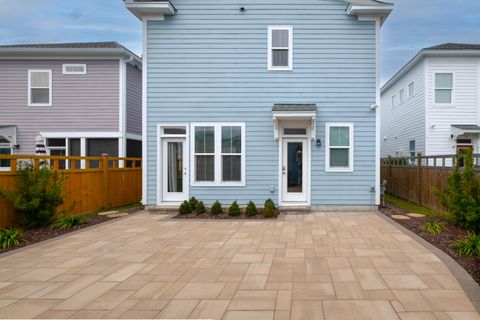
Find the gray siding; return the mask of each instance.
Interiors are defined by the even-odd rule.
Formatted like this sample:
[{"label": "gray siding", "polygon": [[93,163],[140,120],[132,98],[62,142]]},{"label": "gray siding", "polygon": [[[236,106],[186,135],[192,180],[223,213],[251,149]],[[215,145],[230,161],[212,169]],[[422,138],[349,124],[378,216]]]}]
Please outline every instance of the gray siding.
[{"label": "gray siding", "polygon": [[[119,59],[106,60],[0,60],[0,125],[17,125],[17,143],[22,147],[14,153],[30,154],[34,152],[34,138],[41,131],[58,132],[92,131],[99,132],[118,132],[119,128]],[[28,69],[52,69],[52,107],[28,107]],[[87,63],[87,75],[62,75],[62,63]]]},{"label": "gray siding", "polygon": [[[227,203],[236,200],[243,204],[250,200],[262,205],[266,198],[278,199],[278,142],[273,139],[272,105],[276,103],[316,103],[318,107],[317,118],[317,137],[322,140],[322,147],[312,146],[312,178],[311,205],[369,205],[375,196],[369,191],[375,184],[375,113],[368,109],[375,101],[375,22],[361,21],[345,13],[346,3],[334,0],[279,0],[246,0],[241,3],[247,11],[240,14],[238,1],[226,0],[199,3],[195,0],[175,0],[174,4],[178,10],[175,16],[148,22],[148,105],[147,142],[148,146],[147,203],[155,206],[157,189],[157,123],[162,122],[242,121],[246,123],[246,187],[190,187],[190,195],[210,203],[217,199]],[[354,122],[354,173],[325,173],[325,122]],[[294,30],[294,70],[288,72],[267,70],[267,29],[268,25],[292,25]],[[275,187],[275,193],[270,193],[271,186]]]},{"label": "gray siding", "polygon": [[126,101],[127,105],[126,109],[127,132],[129,133],[142,134],[142,71],[127,63],[126,76]]}]

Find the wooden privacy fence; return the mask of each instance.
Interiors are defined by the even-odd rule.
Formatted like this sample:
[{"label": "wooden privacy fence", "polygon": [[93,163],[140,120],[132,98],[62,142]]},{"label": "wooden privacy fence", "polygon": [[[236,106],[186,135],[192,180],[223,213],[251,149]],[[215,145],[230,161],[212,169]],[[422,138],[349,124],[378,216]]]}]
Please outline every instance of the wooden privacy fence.
[{"label": "wooden privacy fence", "polygon": [[[65,178],[63,190],[64,202],[60,207],[58,211],[67,210],[66,215],[73,215],[86,214],[101,210],[137,203],[141,200],[142,188],[141,178],[142,174],[142,158],[95,157],[34,156],[25,155],[0,155],[0,190],[15,191],[17,187],[19,178],[17,170],[28,163],[35,166],[43,165],[59,171]],[[19,221],[19,215],[6,200],[0,198],[0,227],[10,227]]]},{"label": "wooden privacy fence", "polygon": [[[415,158],[386,158],[382,159],[381,174],[381,180],[387,180],[386,192],[402,199],[439,211],[445,211],[445,209],[434,193],[433,189],[443,190],[447,184],[448,176],[452,171],[457,161],[464,161],[461,157],[454,155],[423,156],[419,154]],[[474,154],[473,158],[476,166],[480,165],[480,154]]]}]

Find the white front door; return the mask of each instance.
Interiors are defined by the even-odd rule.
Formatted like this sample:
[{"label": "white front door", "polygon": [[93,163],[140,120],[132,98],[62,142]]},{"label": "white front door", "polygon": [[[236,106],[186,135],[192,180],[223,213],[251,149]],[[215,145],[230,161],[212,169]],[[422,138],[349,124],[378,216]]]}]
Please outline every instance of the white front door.
[{"label": "white front door", "polygon": [[163,202],[180,202],[187,199],[188,178],[187,175],[187,165],[186,161],[187,157],[186,142],[186,138],[164,138],[162,145],[162,178]]},{"label": "white front door", "polygon": [[282,203],[305,204],[307,201],[307,191],[308,187],[307,183],[308,179],[308,158],[308,142],[307,138],[283,138],[282,153]]}]

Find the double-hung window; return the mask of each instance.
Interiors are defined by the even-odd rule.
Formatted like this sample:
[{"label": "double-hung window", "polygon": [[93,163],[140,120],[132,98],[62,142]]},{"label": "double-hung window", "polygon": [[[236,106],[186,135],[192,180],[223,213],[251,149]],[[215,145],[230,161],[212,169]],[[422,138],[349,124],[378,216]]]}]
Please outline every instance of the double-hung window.
[{"label": "double-hung window", "polygon": [[52,70],[28,70],[28,106],[52,106]]},{"label": "double-hung window", "polygon": [[414,82],[411,82],[408,87],[409,94],[409,98],[412,98],[414,96],[415,92],[415,87]]},{"label": "double-hung window", "polygon": [[399,102],[401,105],[404,101],[405,96],[404,93],[404,89],[401,89],[399,93]]},{"label": "double-hung window", "polygon": [[453,73],[435,73],[435,104],[452,104],[453,96]]},{"label": "double-hung window", "polygon": [[326,172],[353,172],[353,124],[349,123],[326,123]]},{"label": "double-hung window", "polygon": [[193,167],[194,171],[192,185],[244,185],[245,179],[245,127],[243,123],[217,123],[213,124],[193,124]]},{"label": "double-hung window", "polygon": [[[10,155],[12,154],[12,150],[9,141],[1,136],[0,137],[0,155]],[[10,170],[10,160],[8,159],[0,159],[0,171],[5,171]]]},{"label": "double-hung window", "polygon": [[268,70],[293,70],[293,28],[290,26],[269,26],[268,29]]}]

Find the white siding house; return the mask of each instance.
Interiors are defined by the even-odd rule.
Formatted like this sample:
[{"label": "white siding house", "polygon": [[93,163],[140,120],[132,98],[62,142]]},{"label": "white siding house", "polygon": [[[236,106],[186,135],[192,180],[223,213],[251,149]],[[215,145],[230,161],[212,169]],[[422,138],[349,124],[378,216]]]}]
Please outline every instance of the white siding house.
[{"label": "white siding house", "polygon": [[448,43],[422,50],[383,86],[381,96],[381,157],[396,156],[410,156],[417,153],[425,155],[446,155],[455,154],[457,149],[468,147],[473,147],[475,152],[479,152],[480,142],[480,45],[454,44]]}]

